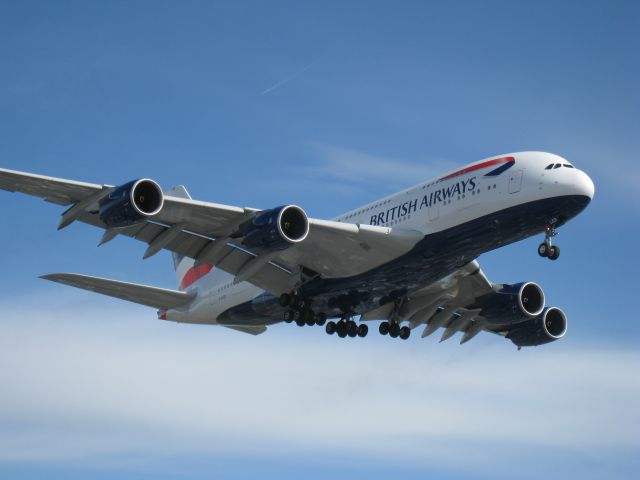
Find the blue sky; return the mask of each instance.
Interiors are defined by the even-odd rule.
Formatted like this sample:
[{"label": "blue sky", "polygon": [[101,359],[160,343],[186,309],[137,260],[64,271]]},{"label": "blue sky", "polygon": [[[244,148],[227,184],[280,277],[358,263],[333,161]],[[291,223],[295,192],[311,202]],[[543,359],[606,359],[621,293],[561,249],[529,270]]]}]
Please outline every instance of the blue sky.
[{"label": "blue sky", "polygon": [[123,238],[96,249],[101,233],[81,224],[56,233],[60,208],[28,197],[0,192],[3,220],[0,251],[4,252],[0,289],[3,331],[0,335],[0,476],[10,478],[110,478],[199,478],[204,477],[323,478],[346,474],[353,478],[423,477],[456,478],[539,477],[636,478],[640,470],[638,350],[637,261],[640,124],[638,4],[634,2],[109,2],[0,2],[0,165],[4,167],[99,183],[119,183],[145,176],[167,187],[181,183],[198,199],[265,208],[289,202],[303,206],[312,216],[328,218],[450,169],[490,156],[520,150],[542,150],[561,154],[589,173],[596,185],[596,198],[585,212],[560,230],[561,260],[544,262],[535,252],[539,237],[483,255],[479,260],[488,276],[497,282],[536,281],[544,287],[549,302],[569,314],[569,334],[559,343],[517,352],[507,340],[484,336],[466,344],[414,338],[402,343],[371,335],[364,341],[341,342],[317,330],[280,325],[257,339],[217,328],[158,323],[152,310],[45,283],[36,276],[57,271],[73,271],[174,288],[175,282],[168,253],[142,262],[144,246]]}]

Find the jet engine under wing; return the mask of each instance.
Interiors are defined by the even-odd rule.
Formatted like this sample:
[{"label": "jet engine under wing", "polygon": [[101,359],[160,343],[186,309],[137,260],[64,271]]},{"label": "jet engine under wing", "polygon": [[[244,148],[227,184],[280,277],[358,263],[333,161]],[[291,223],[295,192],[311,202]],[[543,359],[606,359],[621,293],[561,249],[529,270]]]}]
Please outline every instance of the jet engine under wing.
[{"label": "jet engine under wing", "polygon": [[71,273],[57,273],[40,276],[40,278],[75,287],[99,293],[109,296],[160,309],[169,309],[178,307],[189,302],[194,298],[194,294],[137,284]]}]

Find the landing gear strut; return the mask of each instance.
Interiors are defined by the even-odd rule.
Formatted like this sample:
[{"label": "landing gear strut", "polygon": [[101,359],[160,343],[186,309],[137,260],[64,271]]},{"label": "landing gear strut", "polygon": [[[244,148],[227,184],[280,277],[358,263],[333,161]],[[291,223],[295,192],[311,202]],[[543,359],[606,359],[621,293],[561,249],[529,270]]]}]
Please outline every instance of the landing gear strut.
[{"label": "landing gear strut", "polygon": [[560,248],[552,245],[552,238],[558,235],[555,229],[553,224],[545,225],[545,241],[539,245],[538,250],[538,254],[542,257],[546,257],[551,260],[555,260],[559,257],[560,253]]}]

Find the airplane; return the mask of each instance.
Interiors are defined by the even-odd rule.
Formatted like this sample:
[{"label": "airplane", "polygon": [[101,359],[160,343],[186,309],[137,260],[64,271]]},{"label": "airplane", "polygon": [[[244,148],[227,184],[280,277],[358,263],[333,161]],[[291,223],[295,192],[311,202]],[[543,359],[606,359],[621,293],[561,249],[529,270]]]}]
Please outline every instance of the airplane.
[{"label": "airplane", "polygon": [[326,332],[342,338],[366,337],[369,321],[378,320],[380,334],[407,340],[414,329],[423,327],[422,338],[442,329],[441,342],[460,332],[462,344],[484,331],[507,337],[518,347],[542,345],[562,338],[567,330],[567,317],[560,308],[546,306],[544,292],[536,283],[499,284],[489,281],[476,260],[481,254],[541,233],[545,236],[536,253],[556,261],[561,249],[552,243],[558,228],[584,210],[594,196],[595,187],[588,175],[558,155],[542,152],[519,152],[488,158],[365,205],[330,220],[310,218],[299,205],[285,205],[267,209],[246,208],[193,200],[183,185],[165,191],[153,180],[142,178],[116,186],[87,183],[0,169],[0,189],[32,195],[68,208],[61,215],[59,230],[79,221],[104,229],[100,246],[122,235],[146,243],[145,260],[163,250],[171,251],[179,288],[172,290],[73,273],[51,273],[40,278],[156,308],[159,319],[183,323],[220,325],[254,335],[265,332],[268,326],[282,322],[306,326],[324,326]]}]

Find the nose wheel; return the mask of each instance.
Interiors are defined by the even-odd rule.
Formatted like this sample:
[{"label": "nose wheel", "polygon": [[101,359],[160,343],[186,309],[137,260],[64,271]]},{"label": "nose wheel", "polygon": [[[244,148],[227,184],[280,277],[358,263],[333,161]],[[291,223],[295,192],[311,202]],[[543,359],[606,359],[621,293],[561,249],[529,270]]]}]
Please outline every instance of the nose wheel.
[{"label": "nose wheel", "polygon": [[560,247],[552,245],[552,238],[558,235],[553,225],[545,225],[545,241],[539,245],[538,250],[538,254],[542,257],[546,257],[551,260],[555,260],[559,258],[560,254]]}]

